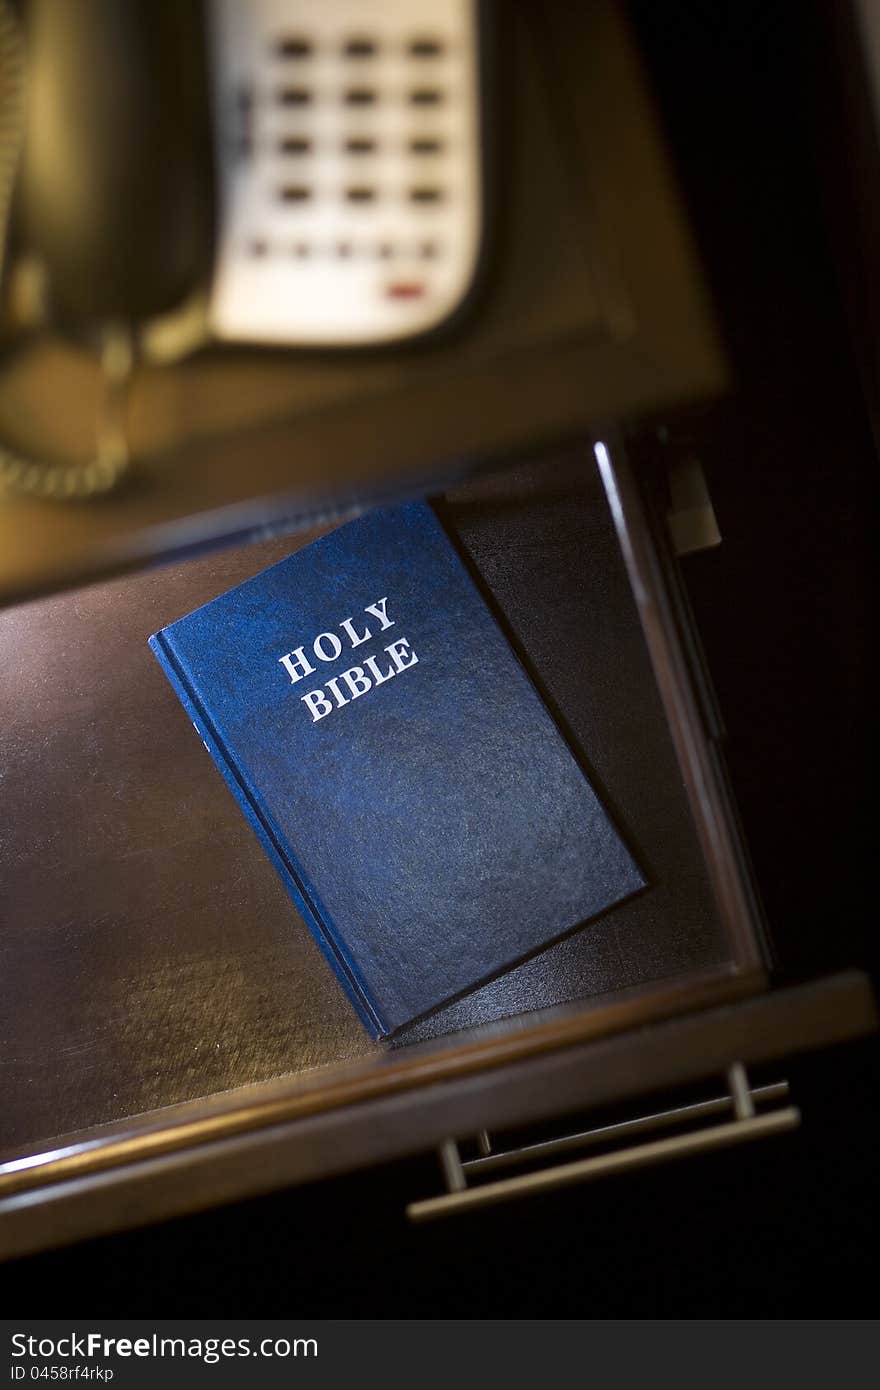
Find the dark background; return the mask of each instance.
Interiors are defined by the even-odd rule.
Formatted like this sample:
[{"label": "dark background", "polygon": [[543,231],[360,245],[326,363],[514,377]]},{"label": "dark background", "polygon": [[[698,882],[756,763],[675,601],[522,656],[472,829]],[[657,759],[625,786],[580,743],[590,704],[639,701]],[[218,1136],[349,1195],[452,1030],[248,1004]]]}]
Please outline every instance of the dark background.
[{"label": "dark background", "polygon": [[[719,305],[739,383],[735,398],[674,425],[699,442],[724,540],[720,549],[684,561],[685,574],[727,727],[730,767],[783,975],[795,978],[836,965],[877,963],[870,895],[874,874],[869,815],[870,613],[875,459],[842,290],[847,269],[834,230],[828,166],[846,157],[828,120],[830,4],[641,0],[633,11]],[[432,1156],[24,1261],[0,1271],[0,1301],[9,1315],[466,1316],[864,1316],[875,1312],[878,1147],[874,1130],[880,1051],[873,1040],[786,1067],[805,1120],[801,1133],[727,1153],[412,1230],[402,1216],[406,1200],[440,1190],[440,1176]]]}]

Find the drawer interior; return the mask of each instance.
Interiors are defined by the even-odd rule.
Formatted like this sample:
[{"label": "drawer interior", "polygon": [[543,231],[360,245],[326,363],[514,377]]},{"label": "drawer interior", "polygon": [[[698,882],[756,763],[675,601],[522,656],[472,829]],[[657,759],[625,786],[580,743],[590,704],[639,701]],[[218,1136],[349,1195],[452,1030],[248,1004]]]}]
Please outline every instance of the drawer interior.
[{"label": "drawer interior", "polygon": [[126,1123],[204,1098],[246,1094],[278,1079],[320,1087],[343,1074],[366,1076],[438,1048],[450,1059],[481,1036],[526,1035],[532,1023],[606,1007],[617,998],[649,1000],[674,985],[685,1002],[688,983],[735,977],[734,949],[713,889],[605,492],[589,451],[583,446],[454,487],[437,506],[510,638],[650,880],[647,890],[380,1046],[368,1038],[146,646],[147,635],[283,557],[315,534],[277,537],[11,608],[0,614],[0,864],[4,1015],[0,1078],[0,1150],[5,1157],[45,1148],[61,1136]]}]

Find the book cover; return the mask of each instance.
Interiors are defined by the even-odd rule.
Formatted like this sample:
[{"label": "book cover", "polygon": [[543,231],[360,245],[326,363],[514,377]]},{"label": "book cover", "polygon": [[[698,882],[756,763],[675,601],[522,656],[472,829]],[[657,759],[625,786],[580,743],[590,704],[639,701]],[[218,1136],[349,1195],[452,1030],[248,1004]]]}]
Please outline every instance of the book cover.
[{"label": "book cover", "polygon": [[524,958],[644,886],[643,877],[429,505],[414,503],[374,511],[350,522],[150,637],[150,645],[204,742],[370,1032],[383,1037]]}]

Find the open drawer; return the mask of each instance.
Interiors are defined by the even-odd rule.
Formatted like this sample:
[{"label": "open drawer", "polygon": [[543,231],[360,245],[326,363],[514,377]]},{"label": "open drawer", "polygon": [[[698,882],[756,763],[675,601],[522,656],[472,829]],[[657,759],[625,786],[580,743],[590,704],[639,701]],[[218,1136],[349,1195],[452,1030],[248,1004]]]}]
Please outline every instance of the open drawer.
[{"label": "open drawer", "polygon": [[147,634],[270,564],[315,533],[275,538],[9,609],[0,616],[4,691],[0,722],[4,1035],[0,1060],[0,1252],[9,1256],[436,1146],[449,1139],[609,1103],[865,1032],[876,1023],[870,988],[857,972],[780,991],[768,990],[769,955],[723,771],[712,707],[663,538],[621,451],[584,444],[450,488],[437,505],[472,562],[488,600],[648,875],[649,888],[536,956],[379,1046],[369,1040],[147,650]]}]

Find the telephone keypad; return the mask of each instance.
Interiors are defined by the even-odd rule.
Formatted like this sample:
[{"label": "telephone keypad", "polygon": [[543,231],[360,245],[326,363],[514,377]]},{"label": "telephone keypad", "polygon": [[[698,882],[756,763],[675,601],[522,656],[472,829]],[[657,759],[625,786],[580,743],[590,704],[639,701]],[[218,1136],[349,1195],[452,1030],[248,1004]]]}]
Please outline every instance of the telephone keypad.
[{"label": "telephone keypad", "polygon": [[380,342],[428,331],[452,313],[467,293],[475,272],[482,229],[479,64],[476,6],[466,0],[320,0],[214,0],[210,6],[222,232],[210,315],[218,337],[320,346]]}]

